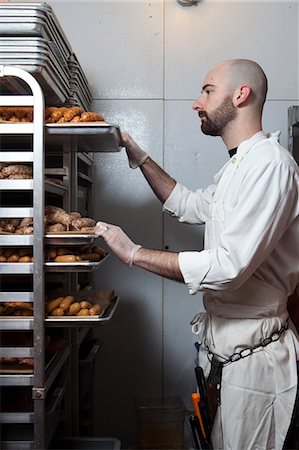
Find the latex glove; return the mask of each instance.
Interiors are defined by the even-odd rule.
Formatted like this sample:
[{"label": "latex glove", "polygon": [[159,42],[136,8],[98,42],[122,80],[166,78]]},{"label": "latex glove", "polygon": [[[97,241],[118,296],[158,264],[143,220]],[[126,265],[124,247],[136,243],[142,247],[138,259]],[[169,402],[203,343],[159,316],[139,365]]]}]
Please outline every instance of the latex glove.
[{"label": "latex glove", "polygon": [[122,132],[122,146],[126,147],[126,151],[128,158],[129,162],[129,166],[134,169],[140,167],[147,158],[149,155],[141,149],[138,145],[128,133],[124,132]]},{"label": "latex glove", "polygon": [[142,247],[134,243],[129,238],[120,227],[113,225],[98,221],[94,229],[95,233],[102,237],[110,248],[120,260],[126,264],[131,268],[134,261],[134,256],[137,251]]}]

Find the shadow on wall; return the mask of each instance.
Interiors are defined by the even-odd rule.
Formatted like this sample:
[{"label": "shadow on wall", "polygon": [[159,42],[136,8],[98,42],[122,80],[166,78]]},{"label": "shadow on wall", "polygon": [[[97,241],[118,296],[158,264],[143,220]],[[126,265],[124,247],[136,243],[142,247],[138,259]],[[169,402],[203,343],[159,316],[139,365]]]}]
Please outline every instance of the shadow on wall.
[{"label": "shadow on wall", "polygon": [[140,297],[127,298],[123,297],[120,302],[118,308],[112,321],[105,328],[97,329],[95,334],[103,341],[102,350],[97,361],[96,368],[95,392],[94,397],[99,404],[95,411],[95,433],[99,436],[112,436],[120,438],[124,447],[132,445],[137,434],[137,420],[136,399],[142,395],[151,396],[160,396],[162,392],[162,353],[161,349],[162,337],[161,323],[156,326],[147,319],[147,311]]}]

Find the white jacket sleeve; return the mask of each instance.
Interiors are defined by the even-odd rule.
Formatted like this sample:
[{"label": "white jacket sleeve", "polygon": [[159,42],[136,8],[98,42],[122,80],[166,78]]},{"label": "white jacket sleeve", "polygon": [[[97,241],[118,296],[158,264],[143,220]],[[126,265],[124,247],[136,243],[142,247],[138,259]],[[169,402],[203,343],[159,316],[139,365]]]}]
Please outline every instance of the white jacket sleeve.
[{"label": "white jacket sleeve", "polygon": [[178,182],[163,206],[163,210],[167,212],[171,215],[177,217],[180,222],[184,222],[192,224],[201,224],[205,223],[208,216],[215,189],[215,185],[211,185],[206,189],[200,189],[194,192],[179,183]]},{"label": "white jacket sleeve", "polygon": [[295,172],[286,168],[282,162],[277,161],[260,168],[258,163],[249,170],[240,188],[240,193],[237,203],[230,212],[228,221],[216,247],[200,252],[180,252],[179,257],[179,266],[191,294],[197,291],[218,290],[233,290],[239,288],[255,271],[270,254],[290,223],[298,213],[298,189]]}]

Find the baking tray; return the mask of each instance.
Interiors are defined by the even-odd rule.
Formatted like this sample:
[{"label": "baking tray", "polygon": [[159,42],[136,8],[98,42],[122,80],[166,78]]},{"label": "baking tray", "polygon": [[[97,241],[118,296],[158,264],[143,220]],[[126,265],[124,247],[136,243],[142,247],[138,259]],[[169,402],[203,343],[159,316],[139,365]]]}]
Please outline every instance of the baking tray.
[{"label": "baking tray", "polygon": [[78,326],[78,324],[82,325],[85,324],[87,325],[91,323],[97,324],[100,323],[104,323],[110,320],[113,316],[119,302],[119,296],[115,296],[110,302],[110,303],[104,310],[100,315],[94,316],[47,316],[45,320],[47,324],[48,323],[57,323],[65,325],[74,325]]},{"label": "baking tray", "polygon": [[4,365],[0,365],[0,374],[32,374],[34,371],[34,367],[29,367],[27,368],[23,367],[22,369],[21,365],[15,364],[17,365],[11,364],[6,364],[8,365],[2,364]]},{"label": "baking tray", "polygon": [[85,245],[93,243],[100,235],[94,233],[86,234],[78,233],[80,232],[72,232],[51,233],[47,233],[45,236],[47,245],[70,245],[74,246],[79,245]]},{"label": "baking tray", "polygon": [[[33,374],[34,372],[34,366],[25,368],[26,367],[20,367],[22,366],[17,364],[15,365],[11,364],[11,365],[7,364],[5,368],[5,364],[3,364],[0,368],[0,374]],[[49,370],[48,369],[55,359],[56,356],[58,352],[53,353],[50,357],[47,357],[47,361],[45,365],[45,370]],[[15,319],[17,316],[0,316],[1,317],[5,317],[5,319],[11,319],[9,318]],[[24,317],[24,319],[29,318],[33,319],[33,316],[26,316],[28,317]],[[21,318],[21,316],[18,316],[19,317]]]},{"label": "baking tray", "polygon": [[[94,262],[86,261],[80,261],[71,263],[65,262],[61,262],[49,261],[45,262],[45,267],[47,272],[90,272],[96,270],[99,266],[99,265],[103,263],[109,255],[108,254],[99,261]],[[13,263],[9,263],[7,264],[11,264]],[[17,264],[19,263],[14,263]]]},{"label": "baking tray", "polygon": [[121,134],[119,126],[102,122],[84,122],[80,123],[50,123],[46,124],[46,134],[51,135],[78,135],[78,144],[90,148],[90,151],[97,152],[117,152],[121,150]]}]

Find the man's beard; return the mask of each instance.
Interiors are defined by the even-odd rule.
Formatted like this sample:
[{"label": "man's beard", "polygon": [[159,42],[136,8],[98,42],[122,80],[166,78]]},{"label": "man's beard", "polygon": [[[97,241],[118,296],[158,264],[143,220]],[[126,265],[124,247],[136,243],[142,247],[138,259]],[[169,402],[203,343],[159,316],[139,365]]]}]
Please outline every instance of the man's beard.
[{"label": "man's beard", "polygon": [[231,97],[227,96],[223,101],[221,105],[208,115],[203,111],[199,113],[200,117],[205,117],[201,124],[201,129],[204,134],[212,136],[221,136],[224,129],[228,123],[232,121],[236,117],[237,113],[237,109],[235,107],[232,102]]}]

